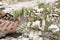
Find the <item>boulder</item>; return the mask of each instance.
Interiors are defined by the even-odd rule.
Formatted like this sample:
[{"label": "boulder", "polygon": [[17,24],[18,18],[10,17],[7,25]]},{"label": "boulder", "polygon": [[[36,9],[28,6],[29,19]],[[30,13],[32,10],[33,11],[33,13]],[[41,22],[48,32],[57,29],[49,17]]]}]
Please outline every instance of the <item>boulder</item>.
[{"label": "boulder", "polygon": [[53,24],[49,26],[48,29],[49,30],[53,32],[54,33],[59,32],[59,27],[56,25]]}]

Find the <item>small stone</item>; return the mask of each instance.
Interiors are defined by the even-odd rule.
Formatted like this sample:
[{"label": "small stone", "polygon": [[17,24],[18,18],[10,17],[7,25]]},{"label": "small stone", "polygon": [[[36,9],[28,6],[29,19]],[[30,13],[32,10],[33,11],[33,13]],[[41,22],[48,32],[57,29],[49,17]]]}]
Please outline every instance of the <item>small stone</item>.
[{"label": "small stone", "polygon": [[40,16],[42,14],[40,13],[34,13],[38,16]]},{"label": "small stone", "polygon": [[29,38],[24,38],[23,36],[22,40],[29,40]]},{"label": "small stone", "polygon": [[12,38],[11,40],[18,40],[16,38]]},{"label": "small stone", "polygon": [[59,27],[56,25],[53,24],[49,26],[48,29],[49,30],[53,32],[54,33],[59,32]]},{"label": "small stone", "polygon": [[22,39],[17,39],[20,40]]},{"label": "small stone", "polygon": [[34,35],[37,36],[38,34],[36,31]]},{"label": "small stone", "polygon": [[31,40],[34,36],[34,32],[32,30],[29,35],[28,35]]},{"label": "small stone", "polygon": [[[59,9],[55,8],[55,11],[59,11]],[[57,14],[57,16],[58,16],[58,15]]]},{"label": "small stone", "polygon": [[37,21],[33,22],[31,27],[33,27],[37,25],[40,27],[40,21],[38,19]]},{"label": "small stone", "polygon": [[0,39],[1,40],[6,40],[4,39]]},{"label": "small stone", "polygon": [[33,38],[33,40],[39,40],[39,36],[35,35]]},{"label": "small stone", "polygon": [[29,22],[28,21],[27,26],[30,27],[31,22]]},{"label": "small stone", "polygon": [[18,37],[19,39],[23,37],[21,36]]},{"label": "small stone", "polygon": [[43,40],[42,36],[41,38],[40,36],[39,40]]},{"label": "small stone", "polygon": [[45,38],[43,39],[45,40],[49,40],[51,39]]},{"label": "small stone", "polygon": [[39,13],[43,11],[43,8],[39,8],[41,9],[37,9],[38,14]]},{"label": "small stone", "polygon": [[39,30],[38,35],[42,35],[42,32],[40,31]]}]

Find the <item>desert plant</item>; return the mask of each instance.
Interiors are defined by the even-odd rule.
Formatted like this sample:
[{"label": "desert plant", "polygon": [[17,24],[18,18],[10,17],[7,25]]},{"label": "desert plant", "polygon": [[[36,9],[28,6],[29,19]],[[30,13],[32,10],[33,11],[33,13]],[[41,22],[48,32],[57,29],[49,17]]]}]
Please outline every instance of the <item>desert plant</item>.
[{"label": "desert plant", "polygon": [[13,15],[15,19],[16,18],[20,18],[24,16],[24,9],[22,7],[22,10],[16,11],[15,11]]}]

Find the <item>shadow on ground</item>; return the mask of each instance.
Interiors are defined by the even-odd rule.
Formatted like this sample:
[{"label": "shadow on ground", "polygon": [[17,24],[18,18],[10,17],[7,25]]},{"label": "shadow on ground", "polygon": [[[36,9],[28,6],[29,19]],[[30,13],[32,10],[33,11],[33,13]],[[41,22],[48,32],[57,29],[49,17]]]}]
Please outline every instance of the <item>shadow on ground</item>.
[{"label": "shadow on ground", "polygon": [[18,33],[14,32],[16,33],[10,33],[5,36],[6,37],[1,37],[0,39],[6,38],[7,37],[12,37],[16,38],[22,35],[22,33]]}]

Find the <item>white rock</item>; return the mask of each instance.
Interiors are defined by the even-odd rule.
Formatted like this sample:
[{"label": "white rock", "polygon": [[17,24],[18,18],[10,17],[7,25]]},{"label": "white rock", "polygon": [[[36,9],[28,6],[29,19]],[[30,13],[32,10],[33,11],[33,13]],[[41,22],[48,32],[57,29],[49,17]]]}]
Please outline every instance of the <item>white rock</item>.
[{"label": "white rock", "polygon": [[38,35],[42,35],[42,32],[40,31],[39,30]]},{"label": "white rock", "polygon": [[44,40],[49,40],[49,38],[44,38]]},{"label": "white rock", "polygon": [[[60,15],[54,14],[52,15],[57,16],[58,16]],[[55,10],[58,11],[58,9]]]},{"label": "white rock", "polygon": [[29,38],[24,38],[23,36],[22,40],[29,40]]},{"label": "white rock", "polygon": [[31,22],[29,22],[28,21],[27,26],[30,27]]},{"label": "white rock", "polygon": [[33,38],[33,40],[39,40],[39,36],[35,35]]},{"label": "white rock", "polygon": [[41,8],[36,10],[38,11],[36,12],[40,12],[39,13],[43,11],[45,9]]},{"label": "white rock", "polygon": [[39,34],[36,32],[35,31],[34,36],[37,36]]},{"label": "white rock", "polygon": [[50,19],[53,21],[54,21],[54,18]]},{"label": "white rock", "polygon": [[37,12],[40,13],[40,9],[37,9]]},{"label": "white rock", "polygon": [[24,35],[29,35],[26,33],[24,33]]},{"label": "white rock", "polygon": [[2,1],[1,3],[0,1],[0,5],[3,5]]},{"label": "white rock", "polygon": [[40,8],[40,12],[42,12],[44,9],[45,8]]},{"label": "white rock", "polygon": [[55,4],[58,5],[58,3]]},{"label": "white rock", "polygon": [[[56,14],[50,14],[50,16],[54,15],[55,16],[60,16]],[[57,8],[56,11],[58,10]]]},{"label": "white rock", "polygon": [[42,36],[41,38],[40,36],[39,40],[43,40]]},{"label": "white rock", "polygon": [[0,39],[1,40],[6,40],[4,39]]},{"label": "white rock", "polygon": [[55,11],[59,11],[59,9],[55,8]]},{"label": "white rock", "polygon": [[40,13],[34,13],[39,16],[42,14]]},{"label": "white rock", "polygon": [[38,32],[35,32],[34,35],[33,40],[39,40]]},{"label": "white rock", "polygon": [[17,39],[20,40],[22,39]]},{"label": "white rock", "polygon": [[31,27],[33,27],[37,25],[40,27],[40,21],[36,20],[38,21],[33,22]]},{"label": "white rock", "polygon": [[19,39],[23,37],[21,36],[18,37]]},{"label": "white rock", "polygon": [[50,30],[55,33],[55,32],[59,32],[59,27],[56,25],[53,24],[49,26],[48,29],[49,30]]},{"label": "white rock", "polygon": [[12,38],[11,40],[18,40],[16,38]]},{"label": "white rock", "polygon": [[29,35],[29,37],[31,40],[34,36],[34,32],[32,30]]}]

